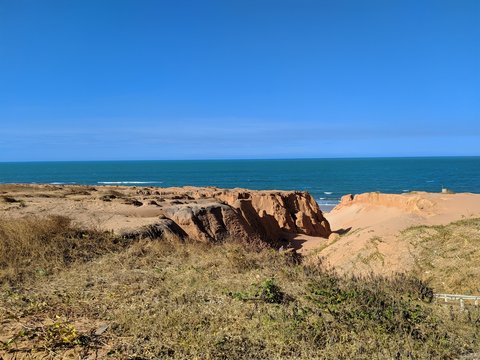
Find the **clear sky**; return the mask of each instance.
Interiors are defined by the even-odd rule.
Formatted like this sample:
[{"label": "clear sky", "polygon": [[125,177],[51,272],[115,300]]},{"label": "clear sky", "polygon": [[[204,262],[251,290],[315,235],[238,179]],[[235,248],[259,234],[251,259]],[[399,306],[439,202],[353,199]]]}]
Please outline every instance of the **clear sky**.
[{"label": "clear sky", "polygon": [[0,0],[0,161],[49,160],[267,158],[391,156],[480,155],[480,0],[400,0],[396,1],[342,0],[190,0],[57,0]]}]

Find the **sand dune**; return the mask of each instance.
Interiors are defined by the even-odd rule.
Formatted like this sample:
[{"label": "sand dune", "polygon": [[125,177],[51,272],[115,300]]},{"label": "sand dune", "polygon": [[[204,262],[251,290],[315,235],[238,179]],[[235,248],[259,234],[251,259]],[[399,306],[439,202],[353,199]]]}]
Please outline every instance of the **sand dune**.
[{"label": "sand dune", "polygon": [[399,235],[401,231],[412,226],[421,225],[444,225],[454,221],[476,217],[480,217],[480,194],[463,193],[457,194],[448,194],[417,192],[414,193],[394,194],[367,193],[354,196],[348,195],[343,197],[339,205],[326,215],[334,232],[327,243],[321,247],[305,242],[305,248],[309,250],[320,250],[319,255],[325,258],[327,262],[342,271],[360,273],[372,271],[378,273],[388,273],[409,270],[413,264],[412,250],[408,242]]}]

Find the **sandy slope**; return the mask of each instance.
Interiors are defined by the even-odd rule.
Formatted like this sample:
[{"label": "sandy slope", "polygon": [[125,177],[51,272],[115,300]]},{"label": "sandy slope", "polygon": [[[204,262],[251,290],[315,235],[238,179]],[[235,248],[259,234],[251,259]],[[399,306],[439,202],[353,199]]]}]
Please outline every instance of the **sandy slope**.
[{"label": "sandy slope", "polygon": [[459,194],[446,194],[418,192],[405,194],[385,194],[371,193],[361,194],[354,197],[345,196],[340,204],[326,216],[330,223],[333,231],[337,233],[332,235],[327,243],[321,247],[305,242],[305,249],[318,249],[320,256],[324,257],[328,263],[343,271],[352,272],[364,272],[373,271],[379,273],[387,273],[411,269],[413,259],[410,245],[398,234],[403,230],[414,225],[436,225],[447,224],[453,221],[480,216],[480,194],[463,193]]}]

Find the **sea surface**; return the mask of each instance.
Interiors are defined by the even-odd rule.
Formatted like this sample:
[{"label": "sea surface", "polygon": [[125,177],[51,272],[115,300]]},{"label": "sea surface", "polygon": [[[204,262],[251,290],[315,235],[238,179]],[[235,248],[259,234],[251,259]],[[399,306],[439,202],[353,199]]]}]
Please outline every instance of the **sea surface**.
[{"label": "sea surface", "polygon": [[269,160],[216,160],[194,161],[126,161],[42,162],[0,163],[0,183],[29,183],[158,186],[164,187],[189,185],[198,186],[215,186],[223,188],[275,189],[288,190],[303,190],[311,193],[324,210],[328,210],[337,203],[342,195],[376,191],[388,193],[398,193],[414,191],[423,191],[438,192],[444,187],[456,192],[469,192],[480,193],[480,157],[437,157],[433,158],[375,158],[331,159]]}]

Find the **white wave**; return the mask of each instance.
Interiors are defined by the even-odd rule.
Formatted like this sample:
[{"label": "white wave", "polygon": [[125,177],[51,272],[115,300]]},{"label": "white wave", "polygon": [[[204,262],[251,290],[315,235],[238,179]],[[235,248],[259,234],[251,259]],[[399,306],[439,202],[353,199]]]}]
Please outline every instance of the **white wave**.
[{"label": "white wave", "polygon": [[329,195],[333,194],[333,192],[324,192],[324,194]]},{"label": "white wave", "polygon": [[326,200],[316,199],[317,203],[322,211],[325,212],[329,212],[339,204],[341,202],[337,199],[333,200]]},{"label": "white wave", "polygon": [[163,183],[160,181],[101,181],[96,183],[101,184],[140,184],[148,184]]},{"label": "white wave", "polygon": [[322,200],[321,198],[316,200],[319,205],[336,205],[340,203],[340,201],[336,199],[330,200]]},{"label": "white wave", "polygon": [[411,190],[407,189],[403,189],[405,190],[402,190],[402,192],[408,192]]}]

